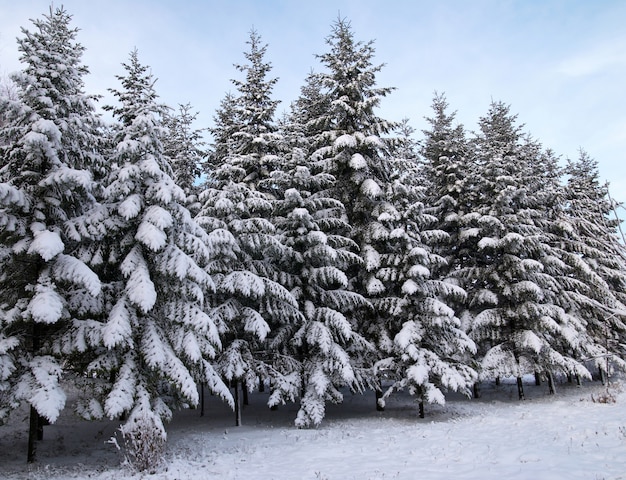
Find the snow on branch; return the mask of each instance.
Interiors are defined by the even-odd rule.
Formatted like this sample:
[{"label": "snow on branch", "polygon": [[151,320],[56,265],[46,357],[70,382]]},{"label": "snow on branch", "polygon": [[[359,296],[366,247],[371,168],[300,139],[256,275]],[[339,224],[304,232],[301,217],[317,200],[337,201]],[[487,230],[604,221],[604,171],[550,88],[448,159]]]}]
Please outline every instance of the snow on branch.
[{"label": "snow on branch", "polygon": [[127,306],[125,296],[115,304],[111,310],[107,321],[103,328],[102,334],[104,347],[112,348],[118,345],[125,345],[132,346],[131,314]]},{"label": "snow on branch", "polygon": [[34,253],[39,254],[47,262],[64,250],[65,246],[60,236],[57,232],[52,232],[48,230],[34,231],[34,238],[28,250],[28,253]]},{"label": "snow on branch", "polygon": [[36,286],[36,292],[28,304],[28,311],[36,323],[53,324],[60,320],[63,315],[65,304],[63,298],[50,283],[47,281]]},{"label": "snow on branch", "polygon": [[30,207],[30,201],[22,191],[6,183],[0,183],[0,204],[7,206],[14,205],[23,209],[24,210],[28,210]]},{"label": "snow on branch", "polygon": [[125,220],[129,220],[137,216],[141,210],[143,203],[143,197],[138,194],[133,194],[128,196],[125,200],[120,203],[118,207],[118,212]]},{"label": "snow on branch", "polygon": [[126,292],[130,301],[141,309],[145,313],[152,309],[156,302],[157,296],[155,286],[150,277],[148,266],[143,256],[140,246],[136,245],[128,254],[122,263],[120,268],[122,272],[128,279],[126,287]]},{"label": "snow on branch", "polygon": [[40,415],[45,416],[52,424],[56,421],[66,402],[66,395],[59,383],[62,372],[62,368],[53,357],[47,356],[39,356],[32,359],[29,363],[30,374],[23,378],[22,382],[18,387],[18,391],[27,396],[27,399]]},{"label": "snow on branch", "polygon": [[82,286],[94,297],[100,293],[101,285],[99,278],[85,263],[72,256],[61,254],[58,257],[52,268],[52,274],[55,279],[73,283],[73,284]]}]

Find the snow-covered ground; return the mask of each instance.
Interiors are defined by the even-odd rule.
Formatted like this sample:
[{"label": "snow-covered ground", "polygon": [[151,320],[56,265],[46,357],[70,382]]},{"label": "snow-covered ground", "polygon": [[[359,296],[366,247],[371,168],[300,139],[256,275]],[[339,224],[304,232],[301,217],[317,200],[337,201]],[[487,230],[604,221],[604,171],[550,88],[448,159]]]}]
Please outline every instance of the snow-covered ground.
[{"label": "snow-covered ground", "polygon": [[318,429],[300,430],[293,427],[297,406],[288,405],[271,412],[264,404],[267,400],[267,393],[253,393],[243,412],[243,427],[234,427],[234,414],[214,398],[207,398],[205,416],[200,418],[198,410],[178,412],[168,428],[169,437],[165,465],[154,473],[134,473],[119,464],[119,457],[114,447],[106,442],[115,432],[119,422],[80,422],[65,412],[54,426],[45,427],[45,438],[38,449],[39,463],[30,467],[25,464],[26,442],[26,415],[14,415],[8,425],[0,427],[0,478],[8,480],[25,479],[149,479],[160,480],[205,479],[310,479],[315,480],[426,479],[562,479],[609,480],[626,479],[626,394],[618,382],[610,388],[617,398],[615,403],[596,402],[606,389],[597,383],[587,383],[579,388],[566,384],[558,385],[557,397],[548,397],[546,386],[535,387],[530,380],[526,386],[527,400],[519,402],[514,382],[484,386],[481,400],[470,400],[452,396],[444,407],[426,406],[426,418],[419,419],[416,403],[406,394],[390,398],[385,412],[375,412],[373,395],[346,395],[344,405],[329,406],[326,419]]}]

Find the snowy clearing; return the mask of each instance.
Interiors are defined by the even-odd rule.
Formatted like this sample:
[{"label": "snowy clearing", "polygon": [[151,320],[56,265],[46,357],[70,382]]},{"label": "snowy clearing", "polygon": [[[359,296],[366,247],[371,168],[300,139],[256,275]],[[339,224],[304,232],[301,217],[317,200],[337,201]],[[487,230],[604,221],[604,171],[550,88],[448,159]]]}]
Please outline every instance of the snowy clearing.
[{"label": "snowy clearing", "polygon": [[155,472],[139,474],[119,465],[119,457],[114,447],[106,442],[114,435],[119,422],[81,422],[65,412],[56,425],[45,427],[45,438],[38,448],[39,463],[30,467],[25,464],[27,415],[13,415],[9,424],[0,428],[0,478],[8,480],[27,479],[116,479],[120,478],[166,480],[199,478],[216,479],[302,479],[322,480],[371,479],[562,479],[610,480],[626,479],[626,394],[619,382],[610,386],[617,403],[600,403],[596,401],[607,389],[596,382],[577,387],[560,383],[557,397],[548,397],[546,385],[536,387],[529,378],[525,385],[527,400],[518,402],[515,382],[503,382],[501,386],[483,385],[483,397],[477,401],[451,396],[444,407],[426,405],[426,419],[419,419],[417,406],[410,396],[402,394],[390,398],[385,412],[375,412],[373,395],[346,395],[344,405],[330,405],[324,423],[317,429],[301,430],[292,426],[298,407],[290,404],[271,412],[265,405],[268,393],[250,394],[250,405],[243,407],[243,427],[234,427],[234,414],[214,397],[207,398],[205,417],[200,417],[198,410],[178,412],[168,428],[169,438],[165,464]]}]

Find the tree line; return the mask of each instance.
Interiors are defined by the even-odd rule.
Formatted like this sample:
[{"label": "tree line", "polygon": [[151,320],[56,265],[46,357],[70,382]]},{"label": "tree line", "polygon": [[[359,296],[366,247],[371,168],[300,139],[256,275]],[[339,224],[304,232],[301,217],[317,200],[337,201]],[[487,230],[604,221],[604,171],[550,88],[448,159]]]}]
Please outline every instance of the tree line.
[{"label": "tree line", "polygon": [[626,256],[606,185],[600,183],[596,161],[584,152],[562,165],[559,156],[528,135],[505,103],[493,101],[473,134],[457,123],[444,95],[435,93],[427,128],[418,142],[408,120],[393,122],[377,116],[378,104],[394,89],[377,86],[373,42],[357,41],[348,20],[333,22],[325,53],[317,56],[321,69],[305,78],[299,97],[278,117],[266,47],[257,31],[251,31],[237,79],[215,113],[208,147],[190,103],[173,110],[160,102],[150,70],[132,50],[111,92],[117,103],[106,107],[114,121],[104,122],[83,82],[89,70],[81,61],[84,50],[64,8],[51,9],[17,40],[23,66],[0,93],[0,421],[23,404],[30,408],[28,461],[33,461],[44,422],[54,422],[66,406],[68,384],[82,392],[75,409],[84,419],[120,418],[139,465],[146,446],[158,452],[166,445],[165,425],[175,409],[198,405],[205,389],[237,409],[240,395],[254,388],[269,389],[268,407],[299,401],[297,427],[319,426],[328,402],[342,402],[343,391],[376,391],[378,409],[396,391],[407,390],[422,403],[443,403],[446,390],[477,396],[481,380],[517,377],[520,400],[524,396],[522,375],[544,376],[554,393],[554,374],[579,380],[591,377],[591,367],[607,375],[611,367],[625,368]]}]

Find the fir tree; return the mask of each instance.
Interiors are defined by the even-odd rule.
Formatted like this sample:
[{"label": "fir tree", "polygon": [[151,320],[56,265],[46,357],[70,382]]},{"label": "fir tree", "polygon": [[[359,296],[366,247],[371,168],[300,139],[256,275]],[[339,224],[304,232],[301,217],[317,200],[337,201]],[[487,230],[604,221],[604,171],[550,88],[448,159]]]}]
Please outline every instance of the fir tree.
[{"label": "fir tree", "polygon": [[305,158],[309,157],[313,152],[323,145],[323,133],[326,129],[329,118],[327,114],[331,108],[331,99],[324,89],[323,81],[320,75],[310,72],[306,78],[298,99],[291,104],[290,112],[284,123],[283,135],[288,139],[287,154],[292,153],[294,148],[302,150]]},{"label": "fir tree", "polygon": [[427,130],[423,130],[424,137],[420,153],[424,163],[424,178],[426,190],[425,202],[427,206],[427,211],[438,219],[438,227],[450,235],[450,239],[439,253],[449,260],[448,265],[449,269],[455,269],[451,262],[455,256],[459,226],[459,217],[468,212],[469,201],[467,189],[465,183],[468,177],[468,169],[471,168],[468,142],[462,125],[455,124],[455,112],[449,113],[447,100],[443,94],[435,94],[432,105],[433,116],[425,118],[431,127]]},{"label": "fir tree", "polygon": [[258,32],[252,30],[248,41],[249,51],[243,53],[248,63],[234,65],[240,72],[245,73],[245,80],[232,79],[232,83],[236,86],[238,94],[235,101],[235,117],[237,124],[230,139],[232,143],[233,155],[230,160],[245,170],[246,174],[245,180],[251,188],[256,188],[256,184],[262,179],[267,177],[276,166],[277,160],[277,144],[276,128],[274,121],[275,112],[279,102],[271,98],[272,90],[278,79],[267,77],[273,67],[265,59],[268,45],[264,45]]},{"label": "fir tree", "polygon": [[586,323],[586,329],[590,339],[584,347],[583,356],[593,359],[596,365],[604,374],[608,373],[607,355],[617,354],[611,362],[623,369],[625,365],[621,359],[626,329],[626,252],[617,235],[618,220],[611,217],[612,206],[606,185],[600,185],[597,162],[582,150],[576,161],[568,160],[566,168],[567,180],[565,191],[565,203],[559,228],[559,243],[565,263],[571,268],[562,280],[563,286],[562,302],[565,309]]},{"label": "fir tree", "polygon": [[[423,166],[420,177],[423,181],[424,195],[423,199],[425,211],[436,219],[435,229],[445,233],[438,242],[432,244],[433,252],[444,259],[431,266],[432,277],[454,281],[453,272],[465,266],[475,250],[472,243],[467,244],[459,238],[462,228],[461,220],[466,213],[471,213],[474,200],[470,182],[473,165],[471,161],[470,148],[463,126],[455,123],[456,113],[448,111],[449,105],[444,95],[435,93],[432,103],[432,116],[425,118],[431,128],[421,131],[424,135],[420,148],[420,155]],[[449,306],[459,315],[464,309],[465,298],[451,297]],[[463,329],[467,329],[467,325],[463,325]]]},{"label": "fir tree", "polygon": [[250,51],[245,54],[249,64],[236,66],[239,71],[246,73],[246,80],[234,80],[239,95],[227,95],[218,111],[216,128],[212,130],[216,142],[211,162],[213,168],[201,196],[202,207],[197,218],[211,235],[220,238],[219,256],[207,268],[216,280],[216,291],[213,300],[215,314],[228,324],[226,344],[219,362],[221,374],[236,386],[243,381],[249,389],[260,379],[262,387],[267,379],[272,385],[281,381],[280,369],[273,367],[278,358],[266,347],[271,340],[270,332],[280,331],[281,326],[296,321],[300,314],[296,300],[280,283],[280,273],[277,267],[286,250],[277,237],[272,220],[273,203],[270,196],[259,189],[261,180],[268,177],[279,158],[273,117],[277,103],[271,99],[271,92],[276,79],[266,80],[272,66],[263,59],[266,51],[257,32],[251,31],[248,43]]},{"label": "fir tree", "polygon": [[136,450],[146,442],[153,442],[157,457],[166,437],[163,421],[171,417],[173,407],[198,404],[197,380],[207,384],[212,392],[232,404],[231,394],[211,364],[221,347],[221,332],[227,327],[209,315],[209,297],[214,288],[213,280],[205,268],[217,250],[208,235],[192,218],[185,205],[186,193],[174,182],[162,142],[165,131],[160,120],[167,109],[158,103],[152,75],[139,61],[137,51],[132,51],[128,64],[123,64],[126,75],[116,77],[121,81],[122,90],[111,90],[119,105],[110,108],[119,122],[111,162],[114,166],[106,185],[106,205],[92,213],[93,227],[101,226],[99,248],[91,252],[93,263],[99,263],[106,286],[105,319],[99,331],[105,349],[88,367],[93,374],[110,376],[112,383],[105,389],[101,405],[93,398],[82,412],[87,416],[116,418],[128,414],[128,419],[122,430]]},{"label": "fir tree", "polygon": [[[420,166],[420,160],[418,154],[418,143],[413,137],[415,130],[410,124],[409,118],[403,118],[396,127],[395,131],[396,137],[391,139],[390,152],[391,156],[395,159],[412,162],[418,162],[418,166]],[[418,170],[419,176],[424,177],[420,170]],[[411,165],[411,169],[413,169],[413,165]]]},{"label": "fir tree", "polygon": [[392,173],[385,197],[390,202],[381,204],[374,213],[380,225],[373,241],[374,248],[368,249],[367,268],[375,273],[368,285],[368,291],[377,310],[383,313],[379,322],[379,349],[383,357],[375,367],[392,380],[387,392],[379,400],[380,407],[394,390],[406,389],[420,400],[420,413],[423,417],[423,402],[444,404],[445,400],[443,392],[448,390],[459,391],[469,396],[477,375],[469,365],[476,350],[475,344],[461,328],[461,323],[451,305],[458,305],[466,299],[465,291],[450,280],[436,277],[446,260],[434,252],[449,239],[448,234],[438,228],[437,218],[427,213],[423,202],[422,167],[406,144],[411,145],[404,136],[405,147],[396,146],[396,152],[407,156],[391,159]]},{"label": "fir tree", "polygon": [[33,21],[35,31],[21,30],[24,36],[18,40],[24,70],[11,78],[18,88],[16,98],[4,97],[0,98],[0,117],[6,122],[0,129],[0,199],[0,255],[3,267],[0,282],[2,297],[0,323],[0,418],[25,401],[31,405],[28,461],[35,461],[35,440],[41,436],[41,416],[54,423],[66,403],[66,394],[59,380],[73,366],[65,356],[87,348],[84,343],[72,341],[74,332],[90,322],[89,317],[101,289],[99,278],[76,253],[84,237],[70,224],[95,202],[92,190],[94,177],[102,172],[102,161],[99,155],[100,123],[93,105],[94,98],[85,94],[83,78],[88,72],[81,60],[84,49],[76,40],[77,30],[71,27],[71,17],[64,9],[52,9],[43,19]]},{"label": "fir tree", "polygon": [[281,362],[283,380],[277,386],[270,404],[292,399],[301,394],[301,406],[295,422],[297,426],[304,427],[320,424],[324,416],[326,401],[341,402],[343,397],[339,387],[348,386],[355,391],[361,388],[351,363],[350,351],[366,348],[364,340],[353,328],[348,317],[368,304],[361,295],[349,291],[346,272],[354,265],[361,264],[361,259],[351,251],[354,243],[344,235],[350,230],[345,220],[343,203],[327,196],[335,180],[331,175],[323,173],[312,175],[306,165],[307,161],[296,154],[293,159],[301,163],[288,172],[276,171],[270,180],[285,194],[275,202],[275,224],[282,243],[288,248],[280,261],[281,282],[296,298],[301,314],[297,322],[283,325],[274,335],[271,347],[287,360]]},{"label": "fir tree", "polygon": [[214,122],[214,126],[209,130],[213,138],[207,164],[204,173],[207,179],[211,179],[214,171],[222,162],[226,158],[230,158],[234,153],[234,136],[239,124],[236,106],[236,97],[231,93],[227,93],[220,103],[220,105],[213,117]]},{"label": "fir tree", "polygon": [[[388,202],[385,193],[391,168],[389,152],[382,136],[390,132],[394,125],[378,117],[375,112],[382,98],[391,92],[392,88],[376,88],[376,73],[382,68],[372,64],[374,52],[372,43],[356,42],[349,23],[340,18],[333,26],[331,35],[326,40],[330,51],[318,57],[326,70],[318,75],[331,108],[317,119],[316,123],[324,128],[313,140],[313,145],[320,146],[313,154],[312,172],[320,171],[333,175],[336,181],[331,196],[344,205],[350,230],[349,236],[363,260],[364,268],[355,267],[347,273],[350,288],[367,298],[373,295],[370,286],[377,281],[375,277],[377,268],[371,267],[370,256],[379,254],[378,234],[383,231],[377,217]],[[385,336],[381,329],[383,312],[370,309],[350,317],[354,329],[374,346]],[[352,352],[352,359],[363,381],[368,381],[375,387],[377,382],[371,375],[371,369],[377,358],[367,350]]]},{"label": "fir tree", "polygon": [[470,189],[481,196],[470,195],[472,211],[462,216],[463,228],[458,237],[463,243],[460,250],[467,253],[462,265],[455,273],[468,293],[467,307],[471,320],[470,331],[473,339],[478,343],[482,377],[517,376],[520,399],[524,396],[521,378],[526,373],[559,371],[587,376],[588,372],[574,353],[578,344],[585,336],[584,324],[577,318],[570,315],[560,306],[558,280],[563,274],[563,265],[558,263],[558,253],[552,248],[549,233],[542,225],[545,209],[545,197],[538,193],[550,184],[542,182],[546,177],[535,172],[542,156],[541,145],[523,135],[507,105],[493,102],[488,114],[479,120],[480,130],[475,141],[476,169]]}]

